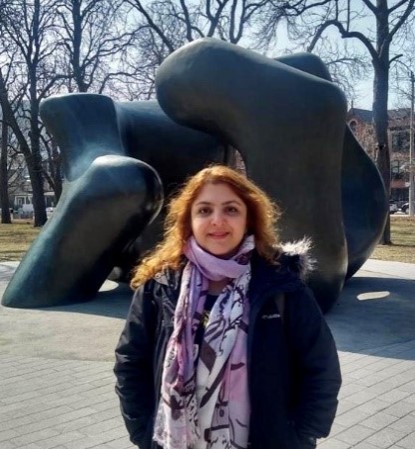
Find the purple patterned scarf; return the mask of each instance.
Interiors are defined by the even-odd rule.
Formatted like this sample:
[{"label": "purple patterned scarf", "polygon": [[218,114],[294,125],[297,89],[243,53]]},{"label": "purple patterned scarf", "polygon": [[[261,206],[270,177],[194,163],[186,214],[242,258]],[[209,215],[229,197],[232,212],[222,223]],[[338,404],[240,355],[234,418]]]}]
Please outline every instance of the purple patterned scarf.
[{"label": "purple patterned scarf", "polygon": [[[186,265],[183,272],[180,292],[174,316],[174,330],[168,343],[163,369],[160,404],[157,412],[153,439],[165,449],[215,449],[246,448],[248,444],[249,421],[250,411],[247,376],[247,335],[249,311],[247,292],[251,273],[249,260],[254,246],[254,236],[248,236],[241,245],[237,253],[230,259],[220,259],[208,253],[198,246],[193,237],[189,239],[185,252],[189,261]],[[200,350],[194,345],[194,337],[202,318],[209,280],[220,280],[226,278],[231,279],[215,302],[208,320]]]}]

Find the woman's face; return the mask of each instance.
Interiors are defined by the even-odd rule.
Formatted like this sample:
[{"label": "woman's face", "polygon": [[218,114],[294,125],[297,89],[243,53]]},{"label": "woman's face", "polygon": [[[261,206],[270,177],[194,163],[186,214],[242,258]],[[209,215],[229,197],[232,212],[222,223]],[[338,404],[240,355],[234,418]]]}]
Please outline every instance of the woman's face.
[{"label": "woman's face", "polygon": [[240,197],[225,183],[214,184],[208,183],[202,189],[191,206],[191,227],[193,235],[199,245],[208,252],[216,256],[224,258],[231,257],[235,252],[245,235],[247,228],[247,207]]}]

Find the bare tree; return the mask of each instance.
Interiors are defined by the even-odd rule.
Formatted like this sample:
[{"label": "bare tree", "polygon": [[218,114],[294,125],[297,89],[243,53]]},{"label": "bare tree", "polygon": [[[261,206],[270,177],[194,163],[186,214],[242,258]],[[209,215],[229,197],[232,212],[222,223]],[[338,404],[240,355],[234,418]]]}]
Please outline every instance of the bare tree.
[{"label": "bare tree", "polygon": [[26,179],[24,175],[26,166],[23,155],[19,152],[19,148],[17,144],[16,139],[6,121],[2,118],[0,121],[0,147],[1,151],[0,162],[0,197],[1,219],[1,223],[6,224],[11,224],[11,211],[15,205],[10,202],[10,196],[23,190],[26,183]]},{"label": "bare tree", "polygon": [[189,0],[153,0],[149,1],[133,0],[124,0],[137,12],[137,31],[135,45],[136,50],[135,63],[141,67],[137,80],[139,85],[148,85],[145,95],[149,97],[154,93],[154,79],[156,69],[167,56],[181,46],[196,39],[204,37],[215,37],[235,44],[240,43],[243,38],[248,38],[252,30],[256,14],[267,4],[269,0],[209,0],[202,2],[196,2]]},{"label": "bare tree", "polygon": [[[10,138],[9,125],[5,118],[2,105],[0,101],[0,197],[1,219],[1,223],[6,224],[11,224],[11,222],[9,188],[9,164],[10,160],[9,155],[9,142]],[[6,53],[7,47],[3,45],[4,43],[0,41],[0,61],[4,61]],[[7,70],[6,79],[7,80],[11,74],[11,70]],[[3,4],[0,2],[0,11],[3,11]]]},{"label": "bare tree", "polygon": [[[17,149],[12,143],[14,135],[11,131],[10,125],[6,118],[6,113],[3,104],[5,102],[0,101],[1,150],[0,163],[0,196],[1,218],[1,223],[11,223],[11,218],[10,209],[11,205],[9,196],[12,190],[12,184],[19,177],[17,173],[16,166],[17,158],[13,157],[17,154]],[[13,89],[9,88],[7,94],[8,103],[13,115],[20,108],[21,110],[22,91],[18,89]],[[6,68],[4,79],[0,68],[0,77],[4,86],[15,86],[15,80],[14,71],[10,63]],[[9,44],[2,47],[0,53],[0,60],[7,60],[7,50],[11,53],[12,45]],[[3,92],[3,96],[6,94]]]},{"label": "bare tree", "polygon": [[43,186],[41,147],[41,126],[39,116],[39,106],[42,99],[50,93],[53,86],[60,80],[64,79],[67,75],[57,72],[57,65],[54,57],[59,47],[59,42],[56,38],[55,11],[57,0],[15,0],[2,3],[2,14],[0,24],[2,41],[9,45],[7,66],[13,65],[16,75],[16,80],[24,91],[22,102],[23,107],[19,110],[19,114],[25,114],[29,124],[26,130],[14,112],[11,104],[7,85],[3,76],[0,71],[0,103],[3,110],[3,114],[17,138],[21,150],[25,157],[33,193],[34,225],[39,226],[43,225],[47,219]]},{"label": "bare tree", "polygon": [[62,48],[62,65],[68,73],[68,79],[67,88],[69,92],[86,92],[91,90],[98,93],[102,93],[112,81],[134,76],[135,70],[131,71],[126,70],[124,62],[129,48],[132,44],[136,31],[129,18],[129,11],[130,7],[126,6],[123,0],[59,0],[56,8],[58,31]]},{"label": "bare tree", "polygon": [[[373,88],[373,120],[375,132],[377,156],[376,161],[387,191],[390,192],[390,158],[387,133],[388,127],[388,111],[389,71],[391,64],[396,57],[393,52],[397,49],[391,46],[395,41],[399,41],[406,27],[414,19],[415,0],[395,0],[389,5],[387,0],[353,0],[296,0],[281,2],[270,2],[267,8],[266,15],[267,20],[265,24],[264,30],[268,30],[268,38],[272,37],[276,25],[280,23],[282,19],[286,20],[292,38],[301,41],[309,52],[315,51],[318,45],[324,45],[325,41],[334,37],[333,30],[343,39],[358,43],[360,48],[370,57],[374,73]],[[389,219],[381,240],[382,244],[391,244]],[[374,31],[369,23],[374,23]]]}]

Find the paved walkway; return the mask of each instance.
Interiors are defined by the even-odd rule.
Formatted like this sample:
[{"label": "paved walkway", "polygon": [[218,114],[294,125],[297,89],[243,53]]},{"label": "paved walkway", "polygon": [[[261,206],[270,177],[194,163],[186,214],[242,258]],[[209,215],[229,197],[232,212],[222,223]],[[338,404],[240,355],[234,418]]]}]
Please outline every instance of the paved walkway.
[{"label": "paved walkway", "polygon": [[[113,351],[123,324],[131,296],[129,290],[108,281],[95,301],[76,305],[33,310],[0,308],[0,449],[70,449],[99,448],[126,449],[133,448],[127,437],[119,412],[117,399],[114,392]],[[327,317],[338,346],[344,380],[341,392],[339,411],[330,437],[319,442],[319,449],[415,449],[415,265],[369,260],[346,286],[339,300]],[[13,272],[15,264],[2,263],[0,267],[0,297]]]}]

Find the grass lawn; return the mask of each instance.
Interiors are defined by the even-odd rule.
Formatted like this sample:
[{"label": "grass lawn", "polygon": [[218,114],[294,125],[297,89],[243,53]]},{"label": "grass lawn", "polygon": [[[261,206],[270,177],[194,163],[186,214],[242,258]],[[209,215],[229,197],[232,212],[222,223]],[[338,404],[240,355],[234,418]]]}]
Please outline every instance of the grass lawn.
[{"label": "grass lawn", "polygon": [[0,224],[0,262],[5,261],[20,260],[29,247],[31,243],[39,233],[41,229],[33,227],[33,222],[30,220],[16,220],[11,224]]},{"label": "grass lawn", "polygon": [[[391,215],[391,232],[393,245],[388,246],[378,245],[371,257],[375,259],[415,263],[415,219],[409,217],[395,216]],[[38,228],[34,228],[31,220],[15,220],[11,225],[5,224],[0,224],[0,261],[20,260],[32,242],[41,230]]]},{"label": "grass lawn", "polygon": [[415,218],[411,218],[408,216],[395,216],[391,215],[391,239],[394,245],[378,245],[370,257],[373,259],[415,263]]}]

